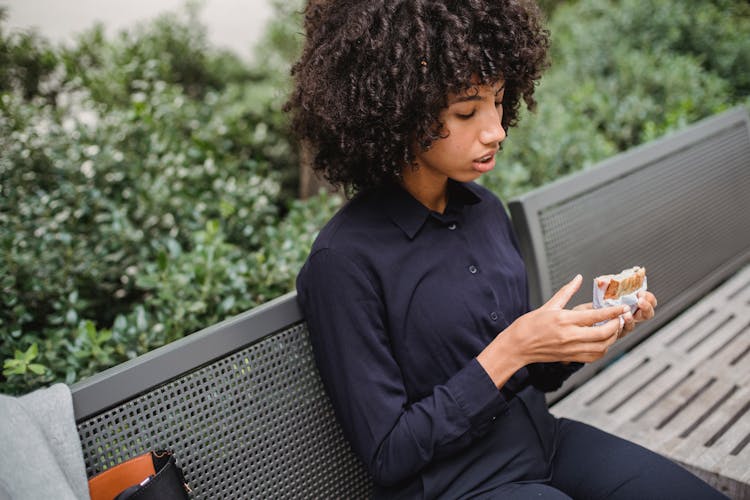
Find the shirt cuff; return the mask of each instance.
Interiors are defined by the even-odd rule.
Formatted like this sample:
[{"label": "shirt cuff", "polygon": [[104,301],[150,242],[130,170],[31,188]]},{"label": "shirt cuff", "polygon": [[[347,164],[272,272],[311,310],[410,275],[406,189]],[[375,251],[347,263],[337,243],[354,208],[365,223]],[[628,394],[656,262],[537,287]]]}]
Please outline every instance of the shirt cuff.
[{"label": "shirt cuff", "polygon": [[497,416],[509,411],[508,403],[479,362],[474,358],[469,364],[453,376],[446,384],[453,395],[459,406],[468,419],[472,428],[479,429],[492,422]]}]

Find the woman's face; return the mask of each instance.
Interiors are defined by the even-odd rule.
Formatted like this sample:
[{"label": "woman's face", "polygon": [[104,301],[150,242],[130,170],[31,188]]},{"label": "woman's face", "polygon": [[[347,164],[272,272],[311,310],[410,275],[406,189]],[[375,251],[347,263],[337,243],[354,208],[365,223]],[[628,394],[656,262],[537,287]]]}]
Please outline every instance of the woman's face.
[{"label": "woman's face", "polygon": [[442,137],[434,142],[427,151],[417,150],[416,157],[417,170],[412,173],[422,177],[422,181],[432,180],[443,183],[449,178],[461,182],[468,182],[491,170],[495,164],[495,156],[506,134],[501,124],[503,113],[502,102],[504,91],[504,82],[500,81],[493,85],[476,85],[461,94],[449,95],[447,108],[440,113],[439,120],[443,124]]}]

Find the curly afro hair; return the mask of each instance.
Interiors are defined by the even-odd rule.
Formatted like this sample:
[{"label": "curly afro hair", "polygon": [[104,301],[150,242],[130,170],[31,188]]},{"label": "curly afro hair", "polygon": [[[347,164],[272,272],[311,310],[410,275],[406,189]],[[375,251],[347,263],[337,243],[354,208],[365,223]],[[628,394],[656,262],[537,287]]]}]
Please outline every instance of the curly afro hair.
[{"label": "curly afro hair", "polygon": [[426,149],[441,136],[440,112],[446,107],[448,94],[466,91],[475,85],[491,85],[503,79],[505,84],[503,126],[506,130],[517,122],[521,100],[534,109],[534,88],[546,66],[549,35],[542,25],[540,12],[534,3],[522,0],[312,0],[305,10],[306,41],[302,55],[291,71],[296,84],[284,109],[291,113],[291,128],[298,138],[313,149],[313,168],[333,184],[358,191],[396,180],[405,166],[414,163],[414,146]]}]

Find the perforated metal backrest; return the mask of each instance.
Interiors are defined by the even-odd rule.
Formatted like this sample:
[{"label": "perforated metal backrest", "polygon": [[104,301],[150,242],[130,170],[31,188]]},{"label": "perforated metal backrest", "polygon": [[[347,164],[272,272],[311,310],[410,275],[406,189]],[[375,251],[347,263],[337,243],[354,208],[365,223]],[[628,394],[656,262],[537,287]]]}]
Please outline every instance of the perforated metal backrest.
[{"label": "perforated metal backrest", "polygon": [[646,266],[649,288],[659,297],[658,315],[615,346],[605,359],[579,372],[555,398],[583,382],[605,363],[653,331],[730,275],[750,259],[750,135],[747,110],[735,109],[692,126],[687,129],[615,157],[596,166],[529,193],[508,203],[528,268],[532,301],[535,306],[541,304],[577,273],[584,275],[584,285],[571,304],[591,301],[592,279],[599,274],[613,273],[634,265]]},{"label": "perforated metal backrest", "polygon": [[172,449],[194,492],[193,498],[217,499],[230,498],[367,498],[371,492],[370,479],[346,443],[338,426],[314,364],[306,326],[302,321],[293,294],[239,317],[197,333],[95,377],[73,387],[74,403],[87,471],[90,476],[148,450],[166,448]]}]

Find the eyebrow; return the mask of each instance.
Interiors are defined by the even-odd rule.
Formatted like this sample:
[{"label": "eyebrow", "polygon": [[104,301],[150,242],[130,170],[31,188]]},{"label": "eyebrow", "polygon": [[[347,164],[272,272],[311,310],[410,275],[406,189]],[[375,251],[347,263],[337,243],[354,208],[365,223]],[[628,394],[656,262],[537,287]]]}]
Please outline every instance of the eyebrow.
[{"label": "eyebrow", "polygon": [[485,99],[481,96],[477,94],[478,95],[464,96],[458,96],[454,98],[451,102],[451,104],[453,104],[472,101],[481,101]]},{"label": "eyebrow", "polygon": [[[466,102],[477,101],[481,101],[485,98],[478,94],[468,95],[457,96],[450,101],[449,105]],[[505,88],[504,84],[495,92],[495,96],[499,95]]]}]

